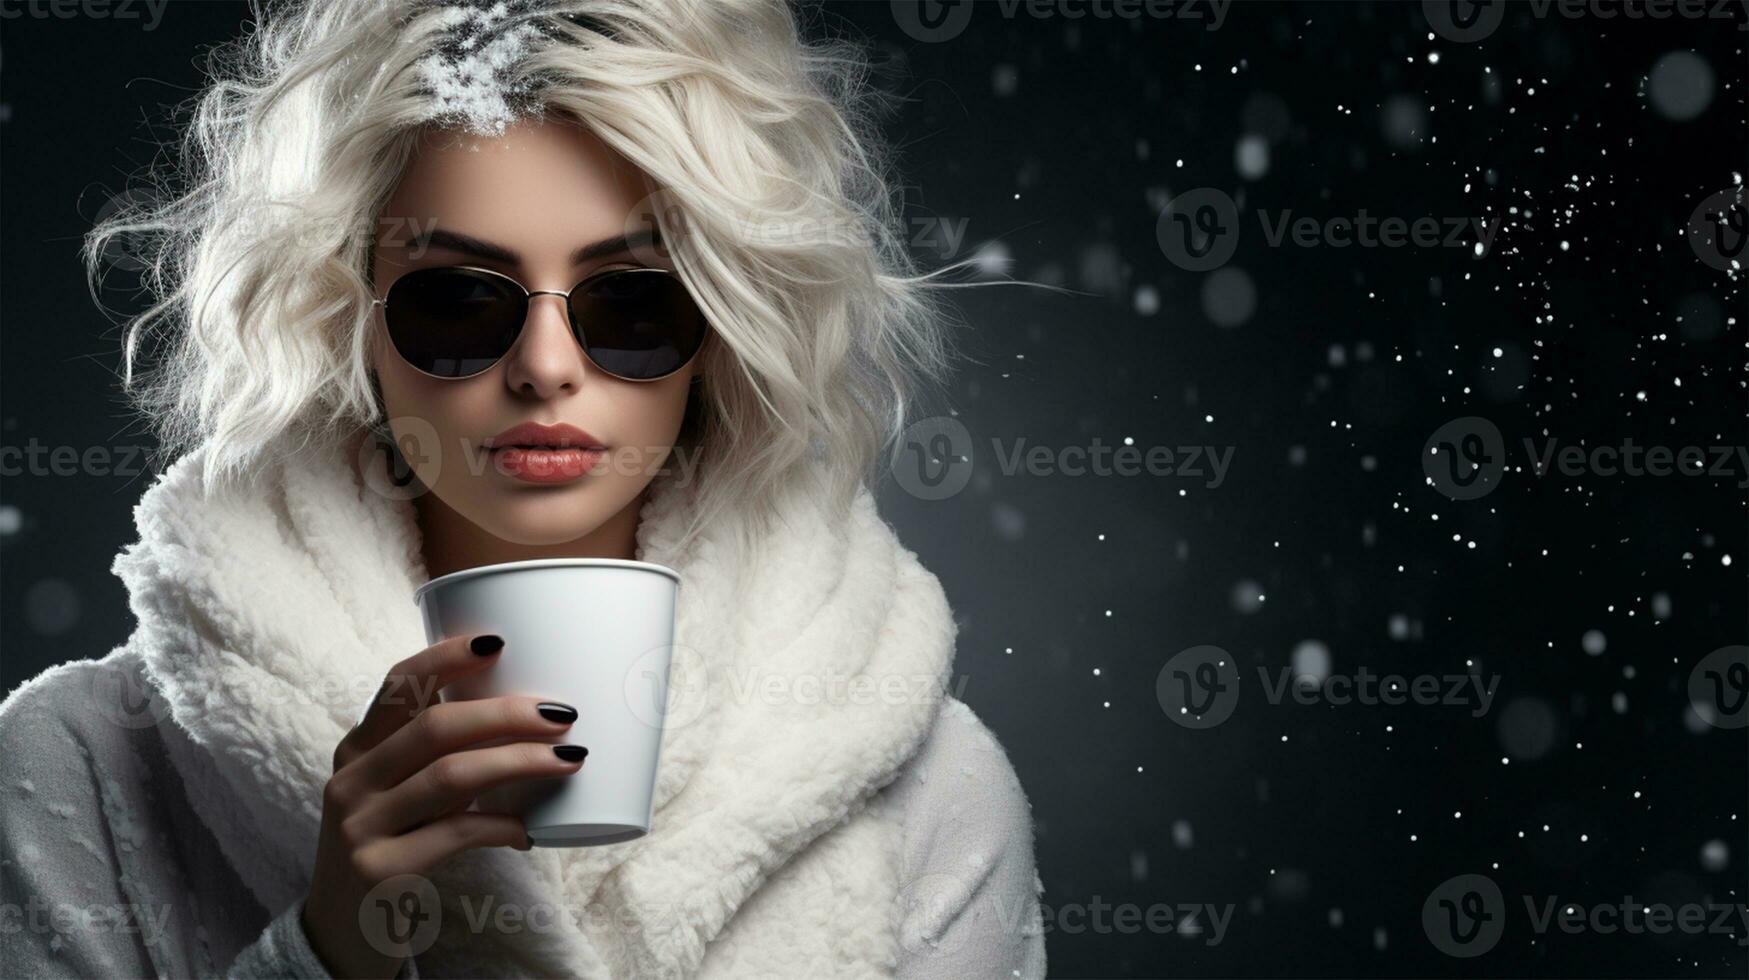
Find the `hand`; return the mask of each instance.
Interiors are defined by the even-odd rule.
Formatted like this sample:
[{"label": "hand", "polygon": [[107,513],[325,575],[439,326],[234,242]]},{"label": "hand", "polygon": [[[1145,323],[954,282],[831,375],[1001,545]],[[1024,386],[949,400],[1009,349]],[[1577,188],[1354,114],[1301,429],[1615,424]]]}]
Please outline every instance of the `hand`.
[{"label": "hand", "polygon": [[[339,742],[334,755],[334,774],[325,785],[321,828],[312,882],[303,913],[303,925],[314,951],[336,978],[396,976],[406,960],[377,951],[361,931],[360,908],[371,888],[396,875],[422,873],[464,849],[505,845],[527,851],[532,845],[520,816],[466,812],[479,793],[516,779],[567,776],[580,770],[585,749],[523,739],[551,738],[565,732],[577,716],[572,708],[530,696],[506,696],[421,705],[414,692],[427,697],[459,678],[488,667],[501,655],[502,640],[487,635],[450,638],[429,647],[392,667],[360,723]],[[495,738],[506,744],[472,747]],[[557,750],[578,758],[568,762]]]}]

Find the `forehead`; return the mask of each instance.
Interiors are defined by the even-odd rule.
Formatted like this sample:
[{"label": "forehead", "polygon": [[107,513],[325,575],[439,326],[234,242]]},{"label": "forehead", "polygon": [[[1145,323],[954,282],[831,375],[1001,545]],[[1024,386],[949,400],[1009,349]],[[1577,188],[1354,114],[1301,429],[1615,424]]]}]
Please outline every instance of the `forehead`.
[{"label": "forehead", "polygon": [[581,242],[624,232],[628,216],[647,193],[643,173],[582,126],[564,119],[524,120],[508,126],[501,135],[486,136],[460,130],[436,129],[422,135],[387,206],[385,217],[417,222],[413,227],[428,228],[435,222],[474,236],[513,245],[526,254],[568,253]]}]

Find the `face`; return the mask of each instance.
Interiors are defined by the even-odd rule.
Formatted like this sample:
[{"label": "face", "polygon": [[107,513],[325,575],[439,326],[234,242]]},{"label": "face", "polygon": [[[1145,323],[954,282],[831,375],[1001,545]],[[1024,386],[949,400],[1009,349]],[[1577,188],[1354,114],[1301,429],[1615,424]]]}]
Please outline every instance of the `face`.
[{"label": "face", "polygon": [[[372,361],[395,439],[430,492],[417,500],[423,518],[438,510],[443,520],[469,522],[468,534],[512,545],[555,546],[578,541],[610,523],[633,521],[652,478],[667,458],[681,429],[692,380],[703,356],[663,379],[639,382],[615,378],[594,365],[572,333],[564,296],[545,294],[530,297],[527,317],[512,349],[485,372],[455,381],[427,375],[402,358],[387,336],[380,305],[372,316]],[[648,192],[641,172],[580,126],[550,119],[511,126],[496,138],[440,130],[425,136],[381,217],[372,273],[375,296],[384,297],[397,278],[413,269],[465,265],[503,272],[530,290],[568,291],[583,278],[612,269],[672,266],[648,244],[615,245]],[[577,427],[605,452],[587,454],[492,448],[495,444],[538,442],[501,433],[527,422]]]}]

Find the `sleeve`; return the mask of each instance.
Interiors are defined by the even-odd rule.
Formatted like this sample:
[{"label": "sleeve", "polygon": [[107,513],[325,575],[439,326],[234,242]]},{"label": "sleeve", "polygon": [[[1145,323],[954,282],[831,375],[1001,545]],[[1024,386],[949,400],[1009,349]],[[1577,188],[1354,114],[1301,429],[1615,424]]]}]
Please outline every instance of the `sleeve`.
[{"label": "sleeve", "polygon": [[1031,807],[1004,750],[968,706],[950,698],[918,758],[904,776],[905,838],[899,917],[900,958],[898,980],[942,980],[970,978],[1044,978],[1046,959],[1039,903],[1042,885],[1036,873]]},{"label": "sleeve", "polygon": [[[331,979],[331,975],[311,946],[302,923],[304,901],[300,900],[272,920],[257,940],[241,952],[226,973],[227,978],[242,980],[246,978],[271,978],[275,980],[297,980],[301,978]],[[397,978],[401,980],[419,980],[414,958],[409,957]]]},{"label": "sleeve", "polygon": [[[0,788],[0,961],[7,975],[38,977],[150,977],[158,974],[142,931],[117,929],[115,921],[98,921],[97,914],[133,907],[122,883],[115,856],[116,834],[135,841],[143,830],[136,824],[114,827],[85,749],[58,716],[45,673],[0,703],[0,759],[5,759],[5,779]],[[170,925],[168,914],[157,921]]]},{"label": "sleeve", "polygon": [[[129,788],[132,778],[113,769],[131,755],[123,727],[111,725],[74,732],[63,713],[83,689],[71,663],[34,678],[0,704],[0,758],[5,761],[0,803],[0,975],[39,978],[63,977],[148,978],[214,974],[214,964],[202,961],[204,937],[192,934],[191,897],[153,845],[155,815]],[[309,945],[301,922],[301,900],[279,915],[218,974],[228,978],[333,978]],[[419,975],[410,957],[400,977],[416,980]]]}]

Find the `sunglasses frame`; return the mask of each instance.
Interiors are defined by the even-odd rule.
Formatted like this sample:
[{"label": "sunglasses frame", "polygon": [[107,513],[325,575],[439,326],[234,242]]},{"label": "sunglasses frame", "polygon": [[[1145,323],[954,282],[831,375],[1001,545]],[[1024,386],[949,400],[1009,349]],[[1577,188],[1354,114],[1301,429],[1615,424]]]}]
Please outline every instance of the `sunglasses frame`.
[{"label": "sunglasses frame", "polygon": [[[583,278],[566,291],[548,290],[530,290],[514,277],[494,269],[463,264],[411,268],[397,276],[381,298],[373,297],[372,308],[381,306],[385,314],[380,321],[389,345],[404,364],[426,377],[448,381],[461,381],[476,378],[498,366],[520,343],[527,324],[530,300],[536,295],[556,295],[565,299],[567,321],[574,339],[591,365],[614,379],[634,383],[650,383],[668,378],[688,367],[703,349],[712,327],[700,310],[705,335],[692,355],[670,372],[651,378],[630,378],[615,373],[600,365],[589,352],[583,327],[572,319],[569,301],[574,292],[592,283],[615,275],[631,273],[657,273],[679,281],[677,274],[669,270],[651,266],[621,267],[599,271]],[[525,294],[525,311],[511,347],[485,368],[468,375],[450,376],[431,374],[408,360],[395,343],[386,321],[388,305],[386,296],[402,278],[415,273],[437,270],[462,270],[485,274],[511,283]]]}]

